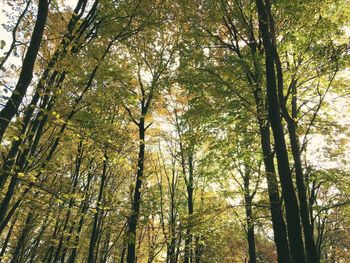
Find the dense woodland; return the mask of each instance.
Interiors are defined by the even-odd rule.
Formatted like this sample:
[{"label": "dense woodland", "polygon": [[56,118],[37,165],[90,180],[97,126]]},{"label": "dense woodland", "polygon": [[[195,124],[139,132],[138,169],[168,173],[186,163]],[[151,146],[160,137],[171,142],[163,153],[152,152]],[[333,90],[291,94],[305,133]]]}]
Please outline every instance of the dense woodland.
[{"label": "dense woodland", "polygon": [[291,263],[350,262],[350,91],[350,7],[350,0],[59,0],[0,0],[2,25],[0,42],[0,262],[56,262],[175,263],[246,263],[266,262]]}]

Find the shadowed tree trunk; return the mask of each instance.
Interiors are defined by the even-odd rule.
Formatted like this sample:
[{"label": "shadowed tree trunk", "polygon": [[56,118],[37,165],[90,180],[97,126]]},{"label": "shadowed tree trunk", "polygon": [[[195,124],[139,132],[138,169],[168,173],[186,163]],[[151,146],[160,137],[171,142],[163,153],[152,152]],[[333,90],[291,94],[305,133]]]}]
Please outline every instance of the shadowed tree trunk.
[{"label": "shadowed tree trunk", "polygon": [[38,11],[36,20],[33,32],[29,46],[25,56],[19,78],[17,82],[16,86],[11,96],[4,107],[0,112],[0,141],[1,143],[4,134],[10,122],[17,112],[20,105],[26,93],[28,86],[29,86],[33,76],[34,65],[40,46],[45,26],[48,13],[48,8],[49,4],[48,0],[40,0],[38,6]]},{"label": "shadowed tree trunk", "polygon": [[270,139],[270,126],[268,121],[263,113],[265,111],[264,106],[261,99],[261,88],[258,87],[255,93],[256,108],[257,106],[260,137],[264,159],[265,174],[268,188],[269,199],[270,209],[272,220],[272,224],[274,232],[274,240],[276,245],[278,261],[280,263],[287,263],[291,262],[285,221],[284,221],[277,181]]},{"label": "shadowed tree trunk", "polygon": [[89,208],[89,199],[88,192],[90,189],[90,187],[92,179],[92,171],[89,171],[88,174],[87,181],[86,185],[84,189],[85,194],[84,199],[81,205],[80,211],[81,215],[79,221],[77,230],[76,235],[74,241],[74,245],[72,249],[71,253],[67,261],[69,263],[75,263],[77,255],[79,242],[80,240],[80,235],[83,228],[83,226],[85,222],[85,217],[87,212]]},{"label": "shadowed tree trunk", "polygon": [[2,258],[4,255],[8,246],[9,240],[10,242],[10,237],[11,237],[14,226],[16,224],[18,217],[16,217],[11,224],[11,226],[9,228],[8,232],[4,241],[2,245],[2,247],[0,253],[0,263],[2,260]]},{"label": "shadowed tree trunk", "polygon": [[275,54],[269,30],[269,22],[267,11],[270,8],[270,4],[265,5],[264,0],[256,0],[259,18],[259,28],[262,35],[264,47],[265,47],[265,63],[268,101],[268,116],[271,123],[275,145],[275,150],[277,157],[278,168],[282,190],[282,193],[286,208],[287,227],[290,247],[291,257],[293,263],[305,263],[305,255],[301,231],[301,228],[299,214],[299,208],[296,195],[294,189],[289,163],[288,155],[280,113],[280,108],[278,99],[275,68]]},{"label": "shadowed tree trunk", "polygon": [[19,238],[14,251],[13,253],[13,257],[11,261],[11,263],[13,263],[22,262],[23,250],[25,248],[26,242],[27,239],[30,231],[31,231],[33,223],[34,215],[33,211],[32,213],[31,211],[27,216],[24,226],[22,230]]},{"label": "shadowed tree trunk", "polygon": [[107,178],[107,165],[108,157],[106,153],[104,155],[103,165],[103,169],[101,179],[99,192],[97,201],[96,210],[94,217],[93,226],[91,233],[90,239],[89,252],[87,261],[88,263],[92,263],[96,262],[95,250],[98,238],[99,232],[99,222],[101,219],[102,213],[101,209],[104,191]]},{"label": "shadowed tree trunk", "polygon": [[192,237],[192,217],[194,209],[193,198],[193,191],[194,193],[193,184],[193,156],[191,152],[188,158],[188,172],[189,176],[187,181],[186,179],[187,198],[188,220],[187,219],[186,233],[185,246],[184,263],[191,263],[193,262],[193,258]]},{"label": "shadowed tree trunk", "polygon": [[244,182],[244,193],[245,209],[246,213],[247,231],[247,236],[249,255],[249,263],[256,263],[256,256],[255,239],[254,226],[254,222],[252,218],[253,214],[252,207],[252,201],[255,194],[251,194],[250,191],[250,169],[246,166],[243,178]]},{"label": "shadowed tree trunk", "polygon": [[145,121],[144,116],[146,112],[143,112],[138,126],[139,128],[139,142],[140,140],[138,159],[137,170],[137,174],[135,188],[133,196],[132,207],[132,211],[128,221],[127,240],[128,243],[127,248],[127,263],[134,263],[136,256],[135,244],[136,240],[136,234],[137,222],[139,214],[141,197],[141,188],[144,170],[145,146]]},{"label": "shadowed tree trunk", "polygon": [[277,75],[278,95],[282,115],[287,124],[287,126],[294,163],[297,189],[300,207],[300,213],[304,234],[306,253],[307,259],[309,263],[315,263],[320,262],[319,256],[315,244],[312,228],[310,221],[309,208],[307,197],[302,164],[301,159],[301,152],[299,138],[297,134],[297,122],[295,121],[297,118],[297,105],[296,82],[293,78],[290,85],[292,93],[292,117],[286,108],[285,98],[283,92],[284,85],[282,65],[278,54],[276,41],[275,28],[273,17],[269,9],[267,9],[270,20],[270,28],[274,52],[275,52],[275,62]]},{"label": "shadowed tree trunk", "polygon": [[137,122],[133,116],[130,109],[125,105],[124,106],[133,122],[137,125],[138,129],[138,136],[139,144],[137,166],[136,181],[134,187],[132,203],[131,208],[131,213],[128,219],[128,225],[126,233],[127,243],[127,263],[136,263],[136,233],[141,201],[141,190],[142,182],[144,175],[145,147],[145,140],[146,130],[150,127],[151,123],[146,126],[145,119],[150,107],[154,94],[157,82],[161,76],[161,72],[155,73],[153,77],[151,85],[148,87],[149,91],[147,95],[145,87],[141,79],[140,70],[139,68],[138,74],[139,82],[141,93],[141,97],[139,101],[140,108],[139,109],[139,115]]},{"label": "shadowed tree trunk", "polygon": [[[242,13],[243,24],[246,25],[247,35],[249,41],[248,45],[252,58],[253,69],[251,70],[247,67],[245,72],[246,78],[253,90],[252,91],[254,96],[261,143],[264,160],[265,174],[267,182],[270,208],[274,233],[274,239],[276,246],[278,261],[280,263],[287,263],[291,262],[287,234],[286,225],[283,216],[278,184],[275,170],[273,153],[271,148],[270,129],[270,123],[267,117],[267,108],[265,105],[265,99],[263,95],[261,84],[262,74],[260,67],[260,62],[258,59],[262,50],[255,37],[254,26],[252,20],[245,20],[244,15]],[[232,36],[237,36],[238,30],[232,20],[231,8],[226,1],[222,1],[222,7],[225,15],[223,18],[225,26]],[[244,61],[243,53],[238,42],[234,42],[238,39],[230,43],[226,43],[237,56]],[[220,39],[221,43],[225,43],[224,39]]]}]

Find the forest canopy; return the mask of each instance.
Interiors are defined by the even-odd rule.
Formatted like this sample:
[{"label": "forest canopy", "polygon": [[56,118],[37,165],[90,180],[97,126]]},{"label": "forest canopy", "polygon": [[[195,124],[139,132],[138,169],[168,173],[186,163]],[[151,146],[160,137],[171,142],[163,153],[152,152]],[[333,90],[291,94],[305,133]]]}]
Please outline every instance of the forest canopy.
[{"label": "forest canopy", "polygon": [[350,257],[350,91],[350,1],[284,0],[0,0],[0,262],[22,263],[55,262],[184,263],[264,262],[293,263],[347,263]]}]

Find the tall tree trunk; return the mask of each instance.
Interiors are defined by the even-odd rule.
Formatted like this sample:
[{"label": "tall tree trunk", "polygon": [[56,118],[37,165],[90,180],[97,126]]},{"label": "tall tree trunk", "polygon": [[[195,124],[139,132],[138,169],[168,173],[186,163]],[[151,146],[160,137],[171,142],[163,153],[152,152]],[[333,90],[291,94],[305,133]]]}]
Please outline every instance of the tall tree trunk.
[{"label": "tall tree trunk", "polygon": [[195,242],[195,258],[194,262],[196,263],[200,263],[201,261],[202,256],[203,252],[203,248],[204,248],[203,244],[201,244],[201,237],[196,237]]},{"label": "tall tree trunk", "polygon": [[265,110],[262,101],[261,87],[257,87],[255,94],[255,98],[258,115],[260,137],[264,159],[265,174],[267,183],[269,199],[271,218],[272,216],[272,224],[274,232],[274,239],[276,246],[278,262],[281,263],[290,263],[291,261],[289,248],[285,221],[284,221],[277,181],[273,155],[271,147],[270,136],[270,127],[269,123],[264,114]]},{"label": "tall tree trunk", "polygon": [[250,174],[246,173],[244,176],[244,191],[245,209],[246,213],[247,231],[247,236],[249,255],[249,263],[256,263],[256,253],[255,242],[254,223],[252,217],[252,198],[253,198],[250,193],[250,177],[249,179]]},{"label": "tall tree trunk", "polygon": [[277,75],[278,93],[282,115],[287,124],[294,164],[296,179],[297,190],[300,207],[299,207],[302,224],[304,232],[304,236],[306,252],[308,263],[319,263],[320,261],[316,247],[311,224],[310,221],[309,207],[307,197],[302,164],[301,157],[301,152],[299,138],[297,134],[297,122],[295,121],[297,118],[297,105],[296,82],[293,78],[291,83],[292,97],[292,117],[286,108],[286,104],[283,93],[284,85],[282,65],[278,54],[276,40],[274,20],[270,11],[269,12],[271,33],[275,55],[275,62]]},{"label": "tall tree trunk", "polygon": [[98,238],[99,232],[99,222],[101,218],[101,209],[105,186],[107,178],[107,167],[108,157],[106,153],[104,154],[103,167],[99,192],[97,202],[95,215],[94,216],[93,227],[91,231],[88,259],[87,262],[90,263],[95,263],[96,261],[95,250]]},{"label": "tall tree trunk", "polygon": [[111,237],[111,229],[108,227],[107,226],[106,232],[106,236],[103,243],[103,247],[101,253],[100,259],[100,263],[104,263],[107,262],[109,251],[110,245],[109,245]]},{"label": "tall tree trunk", "polygon": [[63,226],[61,232],[61,234],[58,245],[56,249],[55,255],[53,261],[54,263],[58,261],[62,250],[62,255],[61,255],[64,259],[65,252],[64,247],[64,243],[65,239],[66,231],[68,227],[70,216],[72,212],[72,207],[74,203],[74,198],[70,198],[68,206],[68,210],[64,219]]},{"label": "tall tree trunk", "polygon": [[84,189],[85,197],[84,195],[84,200],[81,206],[81,215],[80,217],[78,226],[76,236],[74,240],[74,244],[70,255],[67,261],[69,263],[75,263],[77,255],[80,236],[83,226],[85,222],[85,215],[87,212],[89,208],[89,202],[88,193],[92,179],[92,172],[90,172],[89,171],[86,185]]},{"label": "tall tree trunk", "polygon": [[250,49],[253,55],[254,72],[247,71],[246,75],[249,83],[254,88],[253,92],[257,114],[262,152],[263,156],[264,166],[269,198],[270,211],[271,215],[274,234],[274,240],[277,252],[277,258],[279,263],[291,263],[290,252],[288,242],[286,226],[283,214],[275,168],[273,155],[271,147],[270,130],[270,124],[267,117],[267,110],[264,103],[265,99],[262,93],[261,82],[262,75],[259,64],[256,58],[257,56],[258,46],[254,36],[254,32],[251,32],[249,37],[250,41]]},{"label": "tall tree trunk", "polygon": [[145,148],[145,119],[143,114],[138,125],[139,129],[139,141],[140,141],[138,158],[137,171],[136,183],[133,197],[131,214],[128,220],[127,241],[128,242],[127,247],[127,263],[135,263],[136,253],[136,235],[137,223],[139,214],[141,197],[141,189],[143,177],[144,170]]},{"label": "tall tree trunk", "polygon": [[[40,111],[33,122],[31,124],[30,119],[33,113],[33,109],[31,107],[27,109],[24,120],[24,125],[22,128],[22,135],[29,134],[26,138],[27,147],[20,153],[20,146],[24,144],[24,141],[20,140],[13,142],[9,153],[3,165],[4,171],[0,181],[0,186],[4,184],[8,175],[11,171],[14,164],[17,169],[13,169],[17,172],[25,172],[28,167],[28,158],[34,155],[42,135],[43,130],[48,118],[48,114]],[[18,173],[17,174],[13,174],[5,196],[0,205],[0,221],[2,225],[6,217],[9,204],[12,199],[19,180],[17,177]],[[53,106],[54,98],[49,99],[49,95],[45,95],[42,108],[49,112]],[[63,73],[57,80],[57,87],[63,82],[65,74]],[[38,99],[36,92],[32,100],[31,105],[35,106]],[[57,75],[55,75],[51,81],[54,82]]]},{"label": "tall tree trunk", "polygon": [[[178,262],[180,255],[180,249],[182,241],[182,234],[180,234],[179,237],[177,241],[176,250],[175,258],[175,262]],[[180,230],[179,232],[181,233],[182,232],[181,229],[181,224],[180,226]]]},{"label": "tall tree trunk", "polygon": [[286,119],[288,119],[287,124],[291,146],[294,164],[296,179],[300,208],[300,212],[304,233],[305,244],[306,252],[308,263],[319,263],[320,261],[315,242],[313,234],[312,226],[310,220],[309,208],[306,191],[302,166],[301,157],[300,145],[299,140],[297,133],[297,126],[296,122],[292,119],[287,117]]},{"label": "tall tree trunk", "polygon": [[186,187],[187,189],[187,200],[188,218],[186,230],[185,249],[184,259],[184,263],[192,263],[193,259],[192,237],[192,217],[194,209],[193,201],[193,191],[194,193],[193,184],[193,157],[192,153],[191,153],[188,158],[189,169],[188,170],[189,178],[188,178]]},{"label": "tall tree trunk", "polygon": [[[68,206],[68,210],[65,217],[64,222],[62,233],[56,252],[54,260],[54,262],[57,262],[62,249],[61,260],[61,262],[64,262],[65,257],[67,250],[66,246],[65,248],[64,246],[64,242],[68,243],[70,239],[70,236],[72,232],[73,228],[71,226],[69,232],[68,236],[65,241],[64,239],[65,235],[65,231],[67,230],[70,218],[72,212],[72,208],[74,204],[76,198],[72,197],[69,200]],[[75,168],[74,172],[71,177],[72,183],[72,187],[71,194],[75,194],[76,193],[76,189],[78,185],[78,181],[80,174],[80,169],[82,161],[83,155],[83,143],[81,139],[78,145],[77,153],[75,161]]]},{"label": "tall tree trunk", "polygon": [[170,230],[171,240],[167,250],[167,262],[170,263],[176,263],[175,259],[176,239],[176,223],[175,204],[175,181],[174,183],[175,177],[175,169],[172,174],[171,187],[171,199],[170,226]]},{"label": "tall tree trunk", "polygon": [[4,134],[10,122],[17,112],[20,105],[26,93],[28,86],[29,86],[33,76],[34,65],[40,46],[48,14],[48,8],[49,4],[48,0],[39,0],[37,16],[33,32],[29,46],[25,56],[19,78],[17,82],[16,86],[11,96],[4,107],[0,112],[0,141],[1,143]]},{"label": "tall tree trunk", "polygon": [[37,250],[41,241],[43,235],[45,231],[49,225],[50,221],[48,219],[51,213],[50,209],[52,208],[50,206],[46,214],[39,231],[38,234],[34,240],[31,247],[31,255],[29,261],[29,263],[33,263],[36,262],[36,259],[38,255],[38,251]]},{"label": "tall tree trunk", "polygon": [[22,230],[19,238],[14,251],[13,253],[13,257],[11,261],[11,263],[15,263],[23,261],[22,260],[23,250],[25,246],[29,233],[32,227],[34,215],[34,214],[31,210],[27,216],[24,226]]},{"label": "tall tree trunk", "polygon": [[280,115],[280,109],[277,92],[277,88],[275,70],[275,54],[269,30],[269,21],[266,8],[270,8],[270,5],[265,6],[264,0],[256,0],[259,18],[259,27],[262,35],[265,52],[265,63],[267,87],[268,105],[269,106],[268,115],[271,125],[273,133],[275,145],[275,150],[277,157],[278,168],[281,184],[283,197],[285,202],[288,234],[291,254],[292,263],[305,263],[305,255],[301,231],[301,228],[299,214],[299,208],[296,195],[294,189],[289,163],[288,154],[285,141],[283,127]]},{"label": "tall tree trunk", "polygon": [[[53,232],[51,236],[50,240],[56,240],[57,237],[60,229],[60,219],[59,221],[60,215],[63,209],[63,205],[61,205],[59,213],[55,221],[56,221],[55,224]],[[43,262],[49,262],[51,263],[54,255],[55,244],[51,244],[48,248],[43,258]]]},{"label": "tall tree trunk", "polygon": [[8,246],[8,244],[10,240],[10,238],[12,234],[13,229],[17,221],[18,217],[16,217],[11,224],[11,226],[9,228],[8,232],[4,241],[2,245],[2,247],[0,253],[0,263],[2,260],[2,258],[4,255]]}]

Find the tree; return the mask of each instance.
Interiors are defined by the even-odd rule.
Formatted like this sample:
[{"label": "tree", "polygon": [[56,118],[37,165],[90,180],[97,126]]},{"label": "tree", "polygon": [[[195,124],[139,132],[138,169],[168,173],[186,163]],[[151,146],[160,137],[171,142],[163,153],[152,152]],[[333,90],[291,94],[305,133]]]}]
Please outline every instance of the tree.
[{"label": "tree", "polygon": [[[23,91],[14,103],[1,134],[0,209],[0,261],[5,262],[165,262],[169,263],[242,262],[345,262],[349,256],[349,148],[348,65],[348,20],[347,1],[295,1],[239,0],[199,1],[79,0],[70,8],[67,1],[22,1],[5,1],[5,9],[0,10],[9,18],[3,28],[13,35],[10,44],[0,40],[1,62],[1,85],[7,92],[3,91],[1,115],[16,94],[17,85],[25,83]],[[33,77],[23,79],[24,71]],[[47,3],[47,13],[41,11]]]}]

